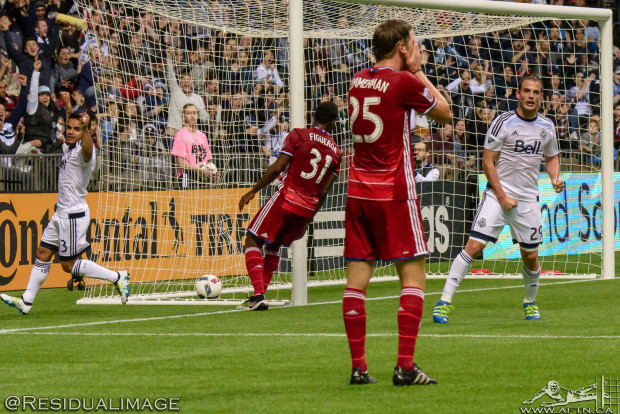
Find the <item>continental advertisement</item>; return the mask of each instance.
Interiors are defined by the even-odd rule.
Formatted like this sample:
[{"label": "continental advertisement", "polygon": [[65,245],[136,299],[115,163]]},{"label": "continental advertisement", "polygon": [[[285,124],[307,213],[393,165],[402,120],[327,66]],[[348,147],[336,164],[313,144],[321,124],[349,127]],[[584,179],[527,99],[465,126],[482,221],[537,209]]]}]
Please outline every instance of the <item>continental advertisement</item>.
[{"label": "continental advertisement", "polygon": [[[88,258],[112,270],[119,270],[129,266],[133,269],[132,280],[141,281],[188,279],[207,273],[224,276],[244,273],[243,239],[247,226],[259,207],[258,196],[242,212],[238,212],[238,201],[248,188],[187,190],[157,192],[105,193],[91,193],[85,197],[90,207],[90,222],[86,236],[93,250],[86,254]],[[0,199],[0,291],[25,290],[42,233],[53,215],[57,194],[3,194]],[[42,287],[64,287],[71,276],[63,271],[55,256],[49,276]]]}]

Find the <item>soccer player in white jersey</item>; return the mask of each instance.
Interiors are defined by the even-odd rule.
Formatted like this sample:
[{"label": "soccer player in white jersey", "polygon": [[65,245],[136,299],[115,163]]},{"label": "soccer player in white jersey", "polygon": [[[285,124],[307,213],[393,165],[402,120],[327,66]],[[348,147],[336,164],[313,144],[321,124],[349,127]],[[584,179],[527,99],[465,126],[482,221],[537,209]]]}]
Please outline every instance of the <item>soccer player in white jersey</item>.
[{"label": "soccer player in white jersey", "polygon": [[520,80],[517,92],[518,106],[516,110],[504,113],[495,118],[487,132],[483,156],[483,169],[489,183],[482,197],[473,221],[469,239],[463,251],[458,254],[451,267],[441,298],[434,307],[433,320],[438,323],[448,323],[448,315],[453,308],[452,297],[469,270],[472,263],[481,253],[488,242],[496,242],[505,225],[509,225],[514,243],[519,243],[523,265],[522,270],[525,288],[523,307],[526,321],[540,319],[539,311],[535,301],[539,285],[540,265],[538,258],[538,246],[542,241],[542,224],[538,193],[539,166],[544,155],[547,171],[554,189],[558,193],[564,189],[564,182],[560,179],[559,152],[554,123],[538,113],[542,97],[542,82],[537,75],[525,75]]},{"label": "soccer player in white jersey", "polygon": [[59,172],[58,187],[57,209],[44,231],[37,250],[35,262],[26,289],[20,299],[4,294],[0,294],[0,299],[10,306],[17,308],[21,314],[27,314],[31,309],[36,295],[48,275],[54,253],[59,255],[61,265],[64,271],[75,276],[95,278],[108,281],[114,284],[121,297],[121,302],[125,304],[129,296],[129,276],[127,271],[111,271],[91,261],[80,258],[91,247],[86,239],[86,232],[90,222],[89,208],[85,200],[88,185],[95,167],[95,155],[93,143],[88,128],[90,119],[86,113],[78,114],[73,113],[68,116],[66,127],[66,142],[63,146],[64,151]]}]

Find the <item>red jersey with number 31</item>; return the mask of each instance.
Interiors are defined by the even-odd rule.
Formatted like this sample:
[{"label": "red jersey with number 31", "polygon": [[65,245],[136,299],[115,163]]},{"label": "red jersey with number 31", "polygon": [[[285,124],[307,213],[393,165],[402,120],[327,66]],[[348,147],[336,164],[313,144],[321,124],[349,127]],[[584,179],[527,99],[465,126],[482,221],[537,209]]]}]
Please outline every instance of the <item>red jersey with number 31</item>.
[{"label": "red jersey with number 31", "polygon": [[293,129],[288,135],[284,146],[281,152],[293,157],[283,174],[283,178],[279,186],[279,190],[282,196],[282,207],[288,211],[303,217],[311,218],[316,210],[320,194],[328,177],[333,174],[337,176],[340,170],[341,156],[341,151],[328,133],[316,127],[308,129]]},{"label": "red jersey with number 31", "polygon": [[437,100],[427,88],[409,71],[396,71],[389,67],[365,69],[356,73],[351,81],[348,98],[350,122],[354,141],[354,154],[352,166],[350,171],[348,197],[371,200],[407,200],[416,199],[415,184],[415,174],[412,155],[409,126],[409,114],[412,109],[421,114],[426,114],[436,105]]}]

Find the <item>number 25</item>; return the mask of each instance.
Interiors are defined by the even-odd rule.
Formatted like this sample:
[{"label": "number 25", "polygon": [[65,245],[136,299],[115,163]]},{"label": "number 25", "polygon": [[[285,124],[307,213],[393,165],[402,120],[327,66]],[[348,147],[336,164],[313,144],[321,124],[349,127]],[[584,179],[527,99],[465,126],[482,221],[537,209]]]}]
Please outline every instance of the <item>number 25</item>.
[{"label": "number 25", "polygon": [[[362,142],[371,143],[376,141],[381,135],[383,131],[383,123],[381,118],[376,114],[370,111],[370,106],[379,105],[381,100],[381,97],[367,97],[363,99],[362,115],[362,119],[372,121],[375,127],[371,134],[362,136],[363,135],[353,135],[354,142]],[[359,101],[354,97],[349,97],[349,101],[353,108],[351,116],[351,126],[352,128],[359,114],[360,108]]]}]

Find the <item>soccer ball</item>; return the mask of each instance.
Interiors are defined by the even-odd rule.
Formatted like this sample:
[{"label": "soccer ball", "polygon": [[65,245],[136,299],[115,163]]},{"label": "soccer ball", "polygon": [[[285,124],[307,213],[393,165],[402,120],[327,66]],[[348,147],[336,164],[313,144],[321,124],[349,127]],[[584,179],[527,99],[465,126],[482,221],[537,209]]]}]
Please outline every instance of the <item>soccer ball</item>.
[{"label": "soccer ball", "polygon": [[217,298],[221,294],[222,288],[222,284],[220,280],[217,276],[208,274],[200,277],[196,280],[195,286],[195,290],[198,296],[203,299],[210,298]]},{"label": "soccer ball", "polygon": [[213,162],[209,161],[201,164],[200,164],[199,168],[204,169],[206,169],[210,171],[211,175],[215,175],[217,172],[217,168],[215,164]]}]

